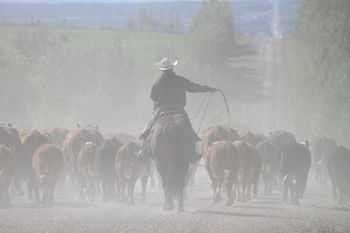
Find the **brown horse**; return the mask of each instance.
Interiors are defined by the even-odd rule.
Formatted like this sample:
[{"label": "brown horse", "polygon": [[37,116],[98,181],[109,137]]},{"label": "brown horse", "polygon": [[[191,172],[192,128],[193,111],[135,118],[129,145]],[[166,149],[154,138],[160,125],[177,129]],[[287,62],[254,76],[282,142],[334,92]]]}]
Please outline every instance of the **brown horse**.
[{"label": "brown horse", "polygon": [[194,151],[194,138],[190,123],[186,117],[180,114],[172,114],[164,113],[157,121],[154,126],[152,135],[151,136],[151,145],[152,153],[156,162],[156,166],[161,178],[164,193],[165,197],[164,210],[170,210],[174,208],[173,200],[177,197],[178,205],[178,211],[183,211],[183,194],[187,172],[189,167],[189,159]]}]

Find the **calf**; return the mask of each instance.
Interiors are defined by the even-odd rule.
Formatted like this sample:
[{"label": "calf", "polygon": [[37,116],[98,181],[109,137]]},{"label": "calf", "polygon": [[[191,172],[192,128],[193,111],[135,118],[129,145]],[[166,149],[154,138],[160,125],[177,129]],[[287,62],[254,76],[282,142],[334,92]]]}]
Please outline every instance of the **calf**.
[{"label": "calf", "polygon": [[[38,130],[25,130],[20,133],[21,143],[22,143],[20,156],[19,156],[17,165],[19,173],[21,174],[23,178],[27,180],[28,196],[31,201],[33,198],[33,192],[35,192],[36,179],[34,170],[32,165],[33,161],[33,154],[41,145],[46,144],[50,144],[51,140],[48,135],[40,133]],[[38,201],[40,200],[35,200]]]},{"label": "calf", "polygon": [[97,149],[96,156],[96,163],[97,173],[98,177],[102,184],[102,198],[103,202],[109,201],[115,198],[115,185],[116,181],[115,163],[115,159],[117,151],[122,145],[116,138],[112,138],[112,139],[104,141],[101,146]]},{"label": "calf", "polygon": [[348,204],[350,196],[350,179],[349,181],[350,173],[350,150],[343,146],[339,146],[334,152],[331,156],[328,162],[328,169],[332,183],[333,191],[333,195],[335,199],[338,198],[338,205],[341,206]]},{"label": "calf", "polygon": [[83,178],[80,183],[81,187],[81,193],[83,194],[85,190],[87,191],[87,195],[89,200],[92,201],[94,200],[95,196],[96,185],[98,185],[97,181],[96,160],[96,156],[97,146],[95,143],[91,142],[86,142],[79,153],[77,158],[77,162],[78,170],[80,174]]},{"label": "calf", "polygon": [[264,183],[264,193],[265,195],[273,193],[272,192],[273,186],[276,186],[278,182],[278,175],[280,163],[280,153],[276,146],[271,143],[268,141],[264,141],[257,144],[256,148],[261,159],[262,165],[261,173],[262,175],[262,179]]},{"label": "calf", "polygon": [[308,141],[306,141],[305,145],[299,143],[295,143],[290,145],[283,150],[282,154],[280,167],[281,169],[282,180],[284,188],[283,197],[285,201],[288,201],[288,191],[290,191],[291,201],[292,204],[299,205],[299,198],[302,198],[305,191],[306,186],[309,172],[311,165],[311,157],[310,153],[308,149]]},{"label": "calf", "polygon": [[141,179],[142,190],[141,201],[143,203],[145,202],[146,188],[147,183],[149,175],[150,163],[146,163],[137,158],[136,154],[142,147],[138,144],[133,142],[129,142],[121,147],[118,151],[116,155],[116,159],[115,163],[118,179],[118,192],[119,190],[121,200],[125,200],[125,193],[127,188],[127,201],[130,205],[134,203],[134,194],[133,196],[134,189],[137,179]]},{"label": "calf", "polygon": [[238,199],[244,202],[251,200],[251,192],[253,188],[253,194],[256,198],[258,191],[258,187],[260,175],[261,165],[261,161],[259,156],[255,148],[248,143],[243,141],[236,141],[232,143],[237,147],[238,151],[239,149],[240,159],[239,178]]},{"label": "calf", "polygon": [[7,148],[3,145],[0,145],[0,207],[7,207],[10,205],[9,188],[10,185],[15,173],[15,157],[12,150]]},{"label": "calf", "polygon": [[[223,141],[218,142],[214,142],[209,149],[206,157],[205,158],[205,166],[209,176],[212,182],[213,194],[213,202],[214,204],[219,202],[221,198],[221,188],[225,180],[227,186],[227,190],[228,198],[226,204],[228,206],[232,205],[234,201],[236,193],[236,187],[238,183],[238,172],[240,164],[240,158],[239,151],[231,142]],[[232,188],[234,184],[234,189]]]},{"label": "calf", "polygon": [[241,134],[240,137],[241,140],[246,142],[255,147],[257,144],[261,142],[266,140],[268,138],[265,136],[254,132],[248,131]]},{"label": "calf", "polygon": [[51,144],[43,144],[36,150],[33,156],[32,164],[36,174],[35,186],[35,197],[37,202],[41,202],[44,204],[51,204],[53,201],[53,197],[57,181],[59,177],[63,164],[63,157],[61,149],[57,145]]}]

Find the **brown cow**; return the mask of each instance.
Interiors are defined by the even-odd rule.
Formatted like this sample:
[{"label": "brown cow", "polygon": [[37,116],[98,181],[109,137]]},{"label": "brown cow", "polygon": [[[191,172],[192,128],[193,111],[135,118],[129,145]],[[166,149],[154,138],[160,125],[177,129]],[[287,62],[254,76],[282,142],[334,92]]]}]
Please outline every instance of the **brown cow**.
[{"label": "brown cow", "polygon": [[68,164],[76,171],[77,165],[76,167],[77,158],[78,154],[83,146],[86,142],[92,142],[98,145],[98,146],[102,144],[103,140],[103,138],[101,134],[96,130],[91,128],[78,128],[70,131],[67,135],[64,141],[63,146],[63,150],[64,156]]},{"label": "brown cow", "polygon": [[275,145],[266,140],[266,141],[261,142],[256,145],[256,148],[261,159],[262,165],[261,173],[264,184],[264,193],[265,195],[273,193],[272,192],[273,186],[276,186],[278,183],[278,178],[280,163],[280,152]]},{"label": "brown cow", "polygon": [[242,133],[240,136],[241,140],[247,142],[251,145],[255,147],[257,144],[261,142],[266,140],[267,138],[267,137],[261,134],[256,133],[254,132],[249,131]]},{"label": "brown cow", "polygon": [[239,140],[240,138],[238,132],[234,129],[230,129],[229,130],[227,126],[220,125],[217,125],[206,128],[203,132],[202,137],[199,148],[201,153],[205,156],[207,152],[208,149],[213,142],[218,141],[229,141],[231,138],[231,141]]},{"label": "brown cow", "polygon": [[[223,141],[218,142],[214,142],[209,149],[207,156],[205,158],[205,166],[210,178],[212,182],[213,194],[213,202],[214,204],[219,202],[221,198],[221,188],[225,180],[227,190],[228,198],[226,204],[228,206],[232,205],[235,199],[237,185],[238,183],[238,174],[240,163],[240,156],[239,151],[231,142]],[[225,177],[225,172],[228,174]],[[232,189],[234,184],[234,191]]]},{"label": "brown cow", "polygon": [[4,145],[0,145],[0,207],[7,207],[10,205],[9,188],[11,182],[15,173],[15,158],[12,149],[7,149]]},{"label": "brown cow", "polygon": [[18,161],[18,169],[21,174],[23,178],[27,179],[28,194],[29,199],[32,200],[33,198],[33,193],[35,186],[35,173],[33,169],[32,162],[34,153],[41,145],[46,144],[50,144],[51,141],[48,135],[40,133],[38,130],[25,130],[20,133],[21,143],[22,143],[21,148],[21,152],[20,157]]},{"label": "brown cow", "polygon": [[87,190],[88,200],[93,201],[95,197],[96,184],[97,185],[98,185],[97,181],[96,160],[96,156],[97,146],[95,143],[91,142],[86,142],[79,153],[77,158],[78,170],[81,175],[83,178],[83,182],[84,182],[81,186],[81,192],[84,192],[85,187]]},{"label": "brown cow", "polygon": [[[20,152],[21,142],[19,136],[19,132],[10,124],[0,124],[0,145],[4,145],[8,148],[12,148],[16,163],[18,163]],[[13,178],[12,188],[13,186],[12,192],[17,191],[18,195],[23,195],[24,193],[22,189],[20,187],[20,176],[19,176],[16,171],[15,176],[14,180]]]},{"label": "brown cow", "polygon": [[35,189],[35,198],[37,202],[41,202],[44,204],[51,204],[53,201],[53,197],[57,181],[59,177],[63,164],[63,157],[61,149],[57,145],[51,144],[43,144],[35,151],[33,156],[32,165],[34,169],[36,174]]},{"label": "brown cow", "polygon": [[105,134],[104,133],[104,138],[107,139],[112,139],[114,137],[119,141],[124,144],[131,142],[138,143],[139,143],[139,140],[133,135],[126,133],[124,133],[116,131],[112,131]]},{"label": "brown cow", "polygon": [[118,150],[123,144],[116,139],[117,138],[113,138],[109,140],[104,140],[101,146],[97,148],[96,155],[96,167],[98,177],[102,185],[102,201],[105,202],[113,200],[116,198],[115,194],[115,186],[117,181],[117,177],[115,169],[115,162],[116,154]]},{"label": "brown cow", "polygon": [[253,188],[253,194],[256,198],[258,191],[258,186],[260,175],[261,165],[261,161],[259,156],[255,148],[248,143],[243,141],[236,141],[232,143],[236,146],[240,153],[241,162],[239,172],[239,180],[238,195],[238,199],[244,202],[251,200],[251,191]]},{"label": "brown cow", "polygon": [[[202,140],[198,143],[199,151],[203,156],[205,158],[209,148],[213,142],[220,141],[229,141],[231,138],[231,141],[239,140],[239,135],[237,131],[237,130],[230,128],[230,130],[227,126],[223,125],[216,125],[209,127],[204,130],[202,136]],[[194,187],[194,177],[199,164],[195,165],[190,165],[189,173],[188,178],[189,176],[189,183],[190,187]]]},{"label": "brown cow", "polygon": [[14,148],[12,149],[17,150],[19,149],[21,144],[18,131],[14,128],[13,128],[11,124],[0,124],[0,144],[4,145],[8,148]]},{"label": "brown cow", "polygon": [[53,127],[53,128],[46,129],[45,132],[50,135],[51,139],[53,143],[61,148],[62,148],[63,144],[64,141],[66,137],[69,132],[69,130],[67,129],[57,127]]},{"label": "brown cow", "polygon": [[[63,144],[63,153],[65,161],[67,165],[68,172],[75,184],[81,186],[83,183],[83,178],[78,171],[77,164],[77,158],[79,153],[81,149],[85,144],[87,142],[93,142],[98,146],[102,144],[103,138],[101,134],[96,130],[92,128],[77,128],[70,131],[67,135],[65,140]],[[84,194],[80,191],[80,197],[83,198]],[[83,190],[82,188],[79,190]]]},{"label": "brown cow", "polygon": [[141,203],[145,203],[147,181],[149,176],[149,163],[145,163],[137,158],[136,154],[142,147],[138,144],[133,142],[129,142],[121,147],[118,151],[116,155],[116,159],[115,163],[118,179],[118,183],[120,195],[120,200],[125,200],[125,193],[127,187],[127,195],[126,199],[129,204],[134,204],[134,197],[133,193],[136,182],[140,177],[141,181],[142,188],[141,199]]}]

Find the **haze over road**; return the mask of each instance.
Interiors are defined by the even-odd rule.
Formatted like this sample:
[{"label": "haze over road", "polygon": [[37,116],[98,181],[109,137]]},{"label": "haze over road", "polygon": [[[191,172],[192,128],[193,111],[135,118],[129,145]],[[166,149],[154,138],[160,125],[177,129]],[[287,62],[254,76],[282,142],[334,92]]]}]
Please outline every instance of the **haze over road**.
[{"label": "haze over road", "polygon": [[137,200],[135,206],[129,206],[124,203],[112,203],[102,204],[100,199],[95,202],[81,201],[77,199],[68,199],[63,196],[58,197],[56,203],[51,207],[32,207],[26,199],[15,200],[12,209],[0,209],[0,232],[53,232],[57,233],[62,232],[162,232],[250,232],[270,232],[350,232],[350,217],[349,212],[341,211],[334,209],[334,203],[332,199],[330,186],[320,186],[310,182],[307,188],[305,198],[301,200],[300,206],[296,207],[282,202],[282,195],[276,192],[268,196],[259,195],[258,199],[247,203],[237,202],[231,207],[226,207],[224,199],[217,205],[212,205],[212,195],[208,176],[201,167],[197,176],[197,186],[189,193],[189,197],[185,202],[185,213],[169,212],[164,212],[161,208],[164,196],[160,190],[148,190],[146,204],[139,204],[139,189],[136,193]]}]

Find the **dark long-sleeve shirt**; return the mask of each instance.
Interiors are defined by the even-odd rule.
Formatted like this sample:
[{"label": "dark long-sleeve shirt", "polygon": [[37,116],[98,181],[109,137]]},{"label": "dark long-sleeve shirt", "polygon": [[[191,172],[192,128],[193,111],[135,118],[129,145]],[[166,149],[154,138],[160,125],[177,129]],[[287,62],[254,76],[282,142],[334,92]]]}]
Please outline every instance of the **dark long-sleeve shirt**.
[{"label": "dark long-sleeve shirt", "polygon": [[211,88],[207,86],[198,84],[191,81],[183,77],[177,75],[172,71],[165,71],[162,75],[155,83],[152,88],[151,93],[151,99],[155,102],[157,106],[177,105],[185,107],[186,103],[186,92],[209,92]]}]

